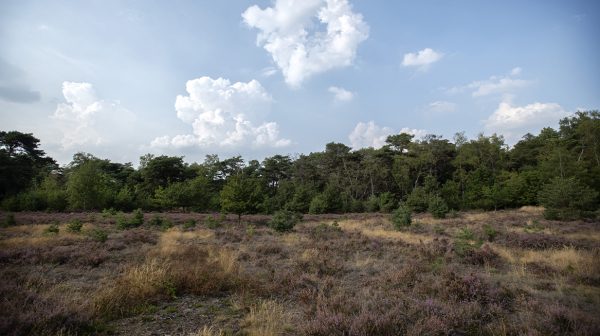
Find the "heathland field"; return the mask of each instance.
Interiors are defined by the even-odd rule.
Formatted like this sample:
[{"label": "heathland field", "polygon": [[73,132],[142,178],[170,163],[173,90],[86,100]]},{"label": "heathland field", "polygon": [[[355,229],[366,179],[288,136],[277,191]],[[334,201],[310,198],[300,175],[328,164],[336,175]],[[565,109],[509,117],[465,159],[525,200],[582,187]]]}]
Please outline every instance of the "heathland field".
[{"label": "heathland field", "polygon": [[447,219],[435,219],[425,214],[414,216],[410,226],[395,230],[387,214],[308,215],[289,232],[279,233],[266,226],[268,216],[230,216],[172,213],[144,214],[144,225],[128,229],[119,224],[120,216],[108,213],[16,213],[16,225],[0,229],[0,335],[42,334],[221,335],[593,335],[600,335],[600,229],[598,223],[582,221],[565,222],[544,220],[540,208],[525,207],[518,210],[490,212],[460,212]]}]

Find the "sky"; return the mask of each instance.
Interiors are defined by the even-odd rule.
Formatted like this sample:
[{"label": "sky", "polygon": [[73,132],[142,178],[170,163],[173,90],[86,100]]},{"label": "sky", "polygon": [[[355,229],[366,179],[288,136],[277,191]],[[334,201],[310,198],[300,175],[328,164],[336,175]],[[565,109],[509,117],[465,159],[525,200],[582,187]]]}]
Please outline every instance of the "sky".
[{"label": "sky", "polygon": [[185,156],[186,162],[202,162],[206,154],[218,154],[222,159],[241,154],[246,160],[262,158],[276,154],[295,155],[323,150],[327,142],[342,142],[354,149],[383,146],[387,135],[408,132],[418,138],[431,133],[450,139],[459,131],[472,138],[480,134],[502,134],[510,146],[528,132],[535,133],[545,126],[557,127],[559,120],[577,111],[600,109],[600,2],[571,0],[491,1],[278,0],[266,1],[253,0],[203,1],[102,0],[62,1],[0,0],[0,130],[31,133],[41,140],[42,150],[62,164],[68,164],[75,152],[86,152],[118,162],[137,163],[143,154]]}]

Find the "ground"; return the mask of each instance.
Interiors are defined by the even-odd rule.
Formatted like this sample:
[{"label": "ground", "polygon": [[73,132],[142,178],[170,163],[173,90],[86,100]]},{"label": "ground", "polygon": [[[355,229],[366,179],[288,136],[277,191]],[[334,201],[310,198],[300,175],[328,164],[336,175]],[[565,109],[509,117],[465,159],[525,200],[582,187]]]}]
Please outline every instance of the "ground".
[{"label": "ground", "polygon": [[[600,223],[580,221],[564,222],[543,220],[541,208],[527,207],[517,210],[454,213],[451,218],[435,219],[426,214],[414,215],[412,225],[395,230],[387,214],[308,215],[290,232],[275,232],[267,226],[268,216],[227,216],[186,213],[145,214],[144,226],[125,229],[116,227],[119,215],[104,213],[16,213],[17,226],[0,228],[0,335],[42,334],[225,335],[544,335],[600,335]],[[79,221],[83,224],[81,231],[71,230]]]}]

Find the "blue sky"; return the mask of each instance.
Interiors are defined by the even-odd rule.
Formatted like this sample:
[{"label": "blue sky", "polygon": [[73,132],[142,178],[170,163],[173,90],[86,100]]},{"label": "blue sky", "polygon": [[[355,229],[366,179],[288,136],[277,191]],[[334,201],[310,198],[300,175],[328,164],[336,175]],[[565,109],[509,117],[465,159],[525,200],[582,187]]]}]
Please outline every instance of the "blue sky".
[{"label": "blue sky", "polygon": [[181,1],[50,1],[5,0],[0,3],[0,129],[30,132],[42,140],[43,148],[61,163],[68,163],[75,152],[84,151],[112,160],[137,164],[139,156],[148,153],[186,156],[186,161],[202,161],[206,154],[216,153],[224,157],[240,154],[248,159],[261,158],[277,153],[292,154],[322,150],[328,141],[343,142],[355,148],[381,145],[387,135],[404,131],[420,136],[431,133],[451,138],[455,132],[464,131],[472,138],[480,132],[504,134],[510,145],[527,132],[536,132],[543,126],[556,126],[559,119],[579,109],[600,109],[600,2],[594,1],[378,1],[371,0]]}]

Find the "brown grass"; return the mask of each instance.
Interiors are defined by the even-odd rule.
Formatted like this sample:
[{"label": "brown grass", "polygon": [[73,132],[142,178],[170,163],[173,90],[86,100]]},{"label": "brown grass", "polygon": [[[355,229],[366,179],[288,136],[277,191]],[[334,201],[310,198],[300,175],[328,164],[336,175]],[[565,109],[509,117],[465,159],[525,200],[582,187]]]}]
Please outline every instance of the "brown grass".
[{"label": "brown grass", "polygon": [[[200,223],[194,228],[184,230],[179,224],[165,232],[150,226],[121,231],[108,221],[86,222],[81,234],[68,233],[62,223],[59,234],[46,234],[45,229],[55,218],[64,223],[90,214],[19,214],[18,221],[30,218],[37,224],[0,229],[0,298],[0,335],[110,333],[113,328],[115,334],[262,335],[600,335],[600,231],[597,223],[579,221],[567,223],[543,220],[540,208],[524,208],[517,210],[460,213],[457,218],[435,219],[426,214],[414,215],[414,225],[399,231],[394,230],[386,214],[361,214],[309,216],[290,233],[278,233],[261,224],[269,218],[264,216],[244,216],[240,225],[232,215],[218,228],[210,229],[202,224],[206,214],[163,214],[177,224],[193,217]],[[107,242],[94,241],[87,233],[93,228],[99,228],[109,233]]]}]

